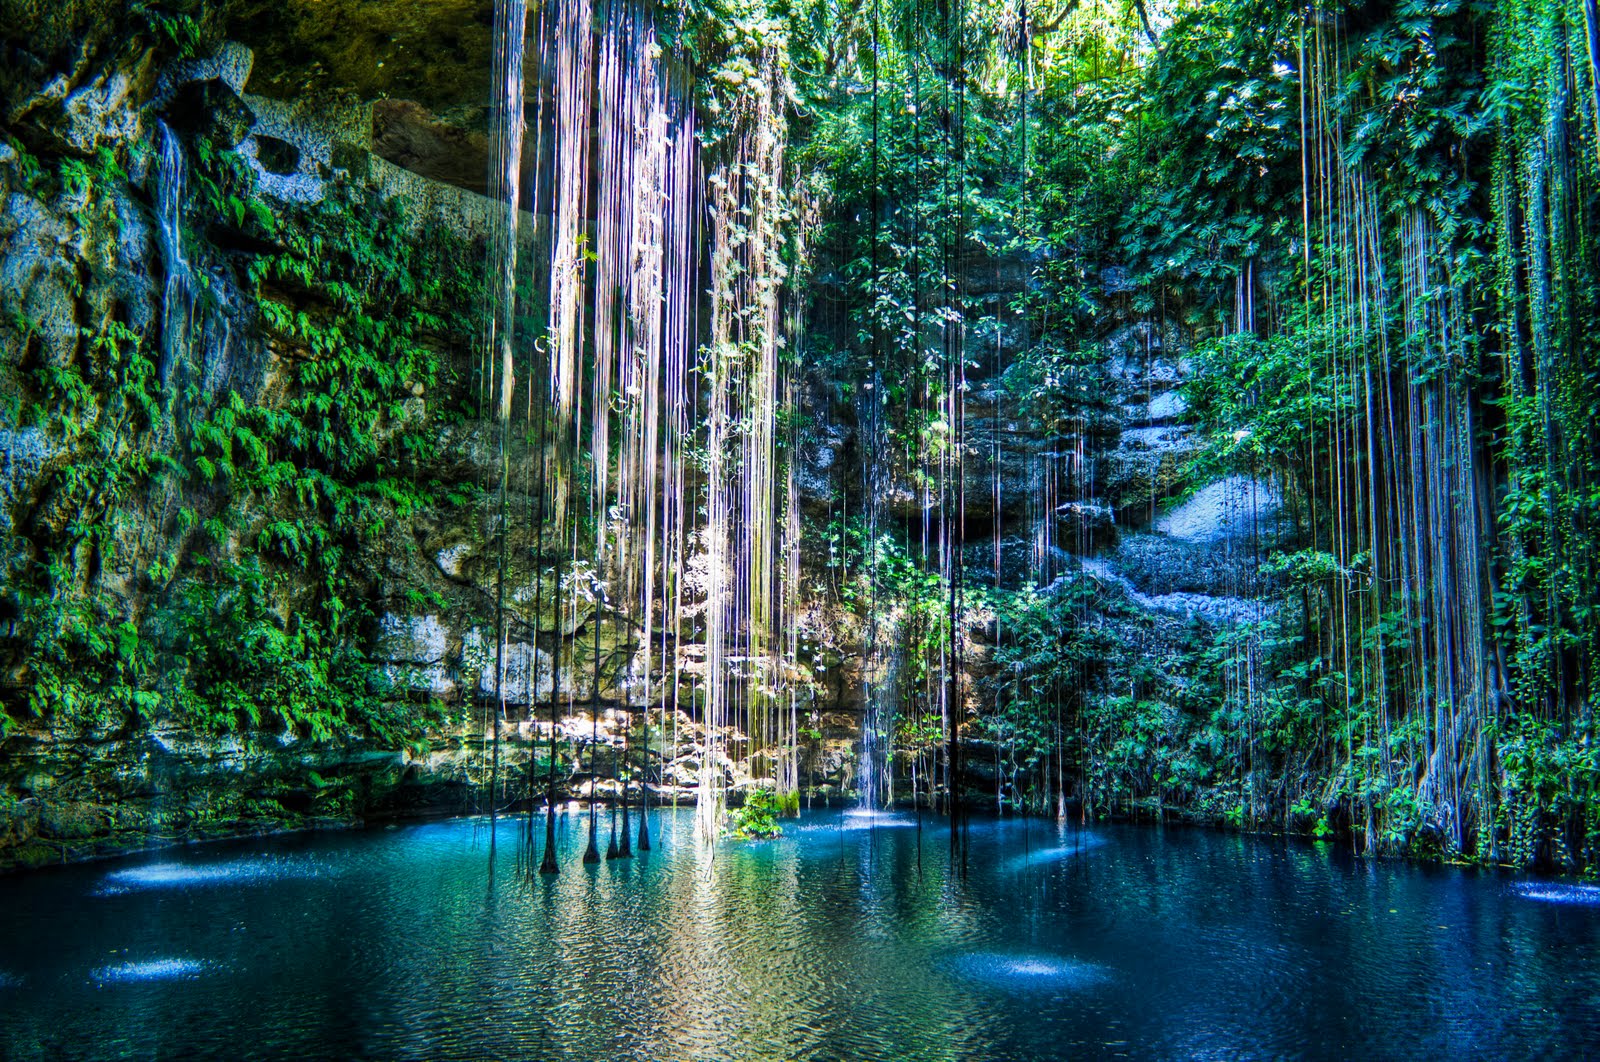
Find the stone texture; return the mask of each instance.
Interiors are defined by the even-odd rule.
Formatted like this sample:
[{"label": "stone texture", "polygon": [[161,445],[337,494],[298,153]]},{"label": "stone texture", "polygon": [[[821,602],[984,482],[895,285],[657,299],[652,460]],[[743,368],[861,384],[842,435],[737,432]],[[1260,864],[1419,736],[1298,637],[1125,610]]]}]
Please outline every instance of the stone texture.
[{"label": "stone texture", "polygon": [[[0,312],[25,320],[29,333],[42,345],[46,359],[58,365],[70,362],[79,342],[75,290],[77,283],[76,261],[81,247],[75,226],[36,198],[17,191],[8,198],[0,222]],[[16,358],[16,347],[11,347],[7,356]]]},{"label": "stone texture", "polygon": [[32,500],[34,486],[46,465],[58,452],[57,448],[39,428],[29,428],[17,430],[0,429],[0,534],[13,530],[13,512]]},{"label": "stone texture", "polygon": [[141,132],[140,110],[133,104],[133,80],[121,71],[113,71],[102,75],[94,81],[66,96],[61,105],[62,116],[60,136],[69,148],[87,154],[101,148],[138,139]]},{"label": "stone texture", "polygon": [[[134,736],[26,729],[7,738],[0,761],[0,871],[215,837],[358,825],[402,816],[459,814],[489,780],[492,735],[479,717],[443,731],[425,748],[394,750],[349,737],[320,742],[266,734],[214,736],[163,723]],[[597,716],[564,713],[553,730],[557,748],[557,804],[579,799],[618,800],[624,791],[618,777],[626,775],[629,801],[694,804],[706,751],[706,732],[685,713],[605,709]],[[501,725],[501,764],[514,807],[525,807],[528,759],[535,757],[534,802],[543,805],[547,792],[546,761],[552,730],[546,717]],[[838,738],[802,753],[801,777],[822,789],[849,784],[850,741]],[[735,756],[718,758],[724,783],[737,793],[758,783]],[[731,728],[721,734],[726,748],[737,751],[749,746],[743,734]]]},{"label": "stone texture", "polygon": [[457,688],[446,662],[449,648],[447,631],[436,615],[404,617],[387,612],[381,619],[371,657],[398,690],[444,698],[453,696]]},{"label": "stone texture", "polygon": [[[0,868],[218,836],[369,821],[393,814],[461,810],[487,782],[486,720],[474,696],[493,693],[493,658],[483,626],[499,591],[492,505],[468,503],[388,525],[350,549],[349,565],[378,587],[369,656],[394,683],[396,700],[441,702],[451,718],[415,747],[396,750],[345,734],[325,741],[288,734],[208,735],[166,719],[96,733],[23,725],[0,742]],[[288,202],[312,202],[335,170],[405,199],[417,227],[442,224],[471,237],[489,231],[496,205],[447,180],[470,185],[467,163],[445,173],[443,151],[478,143],[472,116],[436,104],[371,107],[372,94],[276,92],[283,54],[267,57],[255,37],[155,72],[145,58],[97,52],[29,88],[24,119],[56,133],[59,154],[109,148],[129,173],[65,195],[24,186],[15,150],[0,145],[0,309],[0,382],[10,384],[22,353],[62,365],[86,357],[81,335],[114,319],[156,336],[163,265],[152,227],[150,141],[160,117],[191,151],[199,133],[220,144],[238,139],[267,193]],[[506,572],[508,639],[504,657],[507,721],[497,726],[508,765],[541,762],[552,735],[557,743],[560,799],[583,793],[592,768],[602,798],[621,792],[613,773],[630,741],[636,763],[651,762],[648,790],[657,799],[693,801],[709,743],[687,713],[650,712],[651,749],[641,749],[648,701],[699,705],[694,654],[684,653],[675,690],[673,648],[654,645],[648,668],[634,621],[608,612],[587,569],[542,558],[519,548]],[[202,548],[219,560],[238,559],[253,534],[291,504],[280,497],[211,497],[168,482],[115,511],[95,584],[122,614],[140,620],[159,586],[151,561]],[[255,335],[251,301],[216,242],[245,236],[194,211],[184,221],[202,234],[191,264],[207,299],[174,377],[199,408],[231,387],[248,403],[271,406],[291,394],[302,352]],[[72,515],[35,497],[38,480],[65,454],[49,432],[19,427],[0,424],[0,533],[25,520],[48,532]],[[494,425],[468,420],[443,425],[436,456],[403,461],[403,473],[447,489],[486,482],[498,468]],[[840,797],[853,787],[854,709],[837,713],[802,759],[802,777]],[[732,729],[717,771],[737,792],[758,782],[742,765],[750,742]],[[175,513],[191,504],[225,529],[215,546],[198,532],[178,536]],[[416,394],[382,431],[394,431],[444,396]],[[365,158],[375,128],[390,137],[376,146],[424,172],[407,171],[382,158]],[[290,615],[308,588],[295,583],[273,603],[281,619]],[[831,436],[830,468],[847,464],[843,431]],[[291,17],[322,21],[313,4],[296,2]],[[556,639],[564,639],[559,686],[551,678]],[[539,239],[539,219],[524,215],[524,239]],[[833,673],[850,677],[855,664],[836,653]],[[565,711],[598,702],[599,720]],[[553,732],[546,720],[553,700],[564,712]],[[9,324],[26,319],[32,347]],[[371,18],[410,18],[417,12],[397,9]],[[0,630],[8,644],[15,635],[8,615]],[[511,504],[530,512],[530,499],[518,494]],[[520,464],[513,481],[533,482]]]},{"label": "stone texture", "polygon": [[1202,487],[1182,502],[1163,513],[1155,522],[1154,530],[1161,534],[1199,545],[1218,544],[1227,541],[1245,541],[1261,537],[1275,527],[1281,507],[1281,496],[1271,484],[1241,476],[1231,476]]},{"label": "stone texture", "polygon": [[237,41],[225,41],[210,55],[176,61],[161,72],[151,104],[157,110],[165,109],[180,88],[193,82],[218,81],[236,95],[243,95],[254,65],[254,50]]},{"label": "stone texture", "polygon": [[252,43],[256,50],[253,91],[279,98],[335,99],[352,95],[361,99],[410,98],[437,113],[458,114],[480,122],[489,93],[490,70],[484,58],[491,54],[493,0],[421,0],[400,4],[376,4],[363,0],[242,0],[230,7],[229,36]]},{"label": "stone texture", "polygon": [[[317,110],[303,104],[297,105],[261,96],[246,95],[243,100],[255,117],[255,124],[237,150],[254,166],[258,186],[265,194],[284,201],[306,204],[318,202],[326,195],[326,180],[331,175],[334,145],[334,131]],[[279,167],[268,159],[263,145],[269,143],[286,146],[292,160]]]},{"label": "stone texture", "polygon": [[[462,129],[443,121],[418,102],[400,99],[383,99],[374,103],[372,110],[371,150],[378,156],[417,175],[482,195],[486,193],[489,164],[489,141],[483,132]],[[524,165],[533,173],[537,162],[530,152]]]}]

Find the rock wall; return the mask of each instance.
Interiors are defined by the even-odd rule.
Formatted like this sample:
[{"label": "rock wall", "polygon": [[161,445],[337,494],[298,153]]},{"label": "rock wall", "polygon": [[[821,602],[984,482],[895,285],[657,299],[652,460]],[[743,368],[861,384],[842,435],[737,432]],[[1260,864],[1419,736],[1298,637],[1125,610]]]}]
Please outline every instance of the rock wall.
[{"label": "rock wall", "polygon": [[[706,743],[693,717],[706,662],[694,645],[666,645],[645,675],[641,624],[596,602],[582,562],[560,569],[517,549],[504,573],[508,626],[503,686],[495,687],[492,619],[501,579],[493,510],[480,491],[498,475],[497,429],[462,411],[469,378],[461,350],[438,341],[445,377],[437,389],[411,388],[388,431],[421,424],[437,444],[426,456],[395,458],[413,480],[467,501],[384,518],[350,550],[341,567],[372,613],[362,633],[365,655],[401,707],[434,721],[411,743],[269,725],[222,737],[173,713],[70,725],[13,711],[0,748],[0,868],[220,835],[487,807],[492,743],[481,704],[498,696],[508,705],[497,805],[542,798],[551,706],[556,705],[557,799],[616,798],[625,774],[635,799],[691,801]],[[23,397],[42,366],[77,367],[111,323],[164,341],[178,222],[161,214],[163,127],[189,151],[201,140],[236,151],[277,225],[291,225],[351,186],[404,204],[401,220],[414,233],[447,232],[466,256],[479,255],[495,206],[484,198],[487,4],[440,0],[386,12],[341,0],[197,7],[204,47],[161,47],[154,28],[113,18],[93,33],[94,4],[53,9],[13,1],[0,103],[19,139],[0,147],[0,385]],[[1108,314],[1103,360],[1085,379],[1105,401],[1070,423],[1040,419],[1007,380],[1027,337],[1006,306],[1028,281],[1027,262],[981,256],[965,264],[970,295],[993,315],[972,333],[966,411],[967,568],[973,583],[1016,589],[1038,575],[1041,541],[1066,579],[1098,579],[1169,623],[1237,618],[1248,608],[1248,571],[1276,505],[1269,485],[1239,480],[1209,485],[1169,512],[1194,441],[1177,388],[1184,370],[1182,329],[1130,310]],[[83,583],[111,595],[110,615],[142,638],[158,638],[157,605],[196,560],[238,561],[293,505],[190,484],[132,494],[115,506],[117,547]],[[206,239],[190,268],[204,296],[185,355],[172,370],[199,412],[217,409],[231,393],[248,405],[279,409],[293,397],[300,351],[259,320],[239,265],[261,239],[236,218],[200,218]],[[797,617],[803,663],[814,681],[802,707],[801,785],[809,800],[851,800],[862,786],[860,733],[868,705],[869,625],[828,593],[825,558],[805,557],[813,593]],[[54,474],[85,455],[17,404],[0,415],[0,565],[9,573],[42,561],[36,542],[72,522]],[[862,436],[861,396],[846,398],[838,380],[811,378],[805,401],[812,413],[795,468],[803,512],[815,523],[864,507],[863,463],[879,442]],[[14,706],[29,700],[16,604],[0,601],[0,693]],[[911,526],[923,513],[911,469],[890,466],[873,499],[885,521]],[[1051,512],[1037,511],[1040,459],[1072,451],[1086,459]],[[733,732],[724,769],[735,790],[763,782],[773,766]],[[992,615],[968,614],[973,691],[980,691],[990,660]],[[91,186],[38,180],[38,162],[70,160],[92,174]],[[971,786],[999,786],[999,748],[974,745]],[[298,574],[272,604],[286,629],[312,587]],[[1126,282],[1110,269],[1102,282],[1104,302],[1115,307]],[[535,508],[526,485],[508,500],[520,512]],[[618,767],[625,737],[640,771]],[[518,464],[510,481],[531,486],[533,470]],[[214,546],[201,537],[199,523],[221,526]],[[180,528],[171,513],[182,506],[199,514]],[[541,239],[541,218],[527,217],[529,239]]]},{"label": "rock wall", "polygon": [[[98,424],[109,410],[97,341],[112,327],[160,356],[162,410],[123,449],[190,465],[183,435],[227,408],[286,410],[300,395],[300,366],[316,354],[260,316],[251,269],[283,244],[276,231],[307,227],[335,201],[398,202],[397,221],[420,239],[445,237],[464,261],[480,263],[496,206],[484,197],[489,4],[438,0],[385,12],[357,2],[175,4],[147,20],[85,4],[42,6],[5,0],[0,99],[15,139],[0,146],[0,391],[19,396],[0,424],[0,702],[0,869],[209,837],[522,804],[546,798],[551,709],[556,711],[556,799],[617,798],[626,775],[632,798],[692,803],[706,743],[692,712],[701,700],[705,658],[693,645],[656,647],[653,674],[644,674],[641,624],[596,600],[586,562],[514,550],[504,574],[508,621],[503,690],[495,685],[493,616],[501,582],[494,509],[481,488],[498,476],[498,429],[472,414],[470,364],[476,334],[427,336],[442,367],[434,389],[412,383],[376,443],[403,473],[442,500],[403,513],[381,498],[360,534],[338,542],[341,591],[371,613],[353,637],[397,714],[430,721],[405,739],[377,737],[370,726],[282,723],[271,703],[244,706],[256,724],[196,720],[168,700],[131,714],[109,703],[38,715],[40,593],[96,602],[74,637],[94,643],[134,703],[182,677],[170,605],[211,566],[259,563],[265,572],[265,631],[286,636],[319,593],[315,566],[287,564],[263,545],[280,525],[325,526],[314,500],[236,489],[190,468],[168,477],[138,473],[96,504],[112,544],[73,546],[60,560],[72,583],[41,577],[75,517],[61,481],[107,462],[94,435],[65,431],[40,382],[56,368],[87,380],[85,419]],[[842,800],[854,792],[859,703],[846,650],[825,658],[840,680],[807,708],[799,771],[810,800]],[[247,168],[252,200],[235,202],[183,175],[203,151],[231,152]],[[733,730],[723,768],[735,792],[769,779],[774,765]],[[489,796],[494,744],[483,704],[500,694],[508,708],[497,794]],[[130,645],[160,647],[140,673],[91,629],[100,624]],[[526,457],[511,470],[512,508],[535,511]],[[327,308],[288,284],[271,293],[293,311],[315,316]],[[426,432],[432,447],[410,454],[393,443],[406,429]],[[819,605],[807,622],[818,629],[840,625]],[[239,594],[224,589],[208,607],[223,612]],[[524,216],[529,240],[542,239],[542,218]],[[183,271],[191,304],[170,283]],[[631,775],[618,750],[636,748]],[[263,209],[272,225],[249,223]]]},{"label": "rock wall", "polygon": [[[217,838],[305,829],[343,828],[403,818],[486,813],[491,803],[503,813],[525,812],[530,802],[529,765],[532,758],[531,803],[542,808],[549,794],[550,723],[525,721],[502,723],[498,775],[494,774],[493,732],[482,717],[439,727],[426,739],[399,750],[357,737],[317,740],[286,734],[211,735],[168,722],[130,733],[27,728],[8,737],[0,753],[0,872]],[[557,804],[622,801],[634,806],[694,805],[706,749],[705,730],[687,714],[605,709],[595,719],[587,714],[565,716],[556,724],[555,795]],[[807,804],[837,804],[854,799],[854,719],[838,716],[823,721],[824,733],[801,748],[801,771]],[[772,778],[752,776],[748,738],[733,729],[723,734],[721,767],[733,805],[752,787],[772,785]]]}]

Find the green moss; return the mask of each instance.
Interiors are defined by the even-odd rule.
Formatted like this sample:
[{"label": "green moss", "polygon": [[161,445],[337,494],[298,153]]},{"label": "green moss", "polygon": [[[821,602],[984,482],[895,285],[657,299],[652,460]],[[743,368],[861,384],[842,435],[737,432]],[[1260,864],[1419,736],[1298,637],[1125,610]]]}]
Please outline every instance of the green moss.
[{"label": "green moss", "polygon": [[39,827],[41,833],[56,840],[85,840],[103,831],[106,821],[104,814],[94,805],[78,802],[59,804],[46,802],[40,816]]},{"label": "green moss", "polygon": [[32,869],[60,862],[62,858],[61,851],[41,841],[33,840],[25,843],[11,850],[10,855],[17,865]]},{"label": "green moss", "polygon": [[[398,206],[360,184],[334,182],[324,203],[308,208],[274,207],[260,196],[240,156],[196,142],[188,218],[209,222],[184,237],[200,278],[226,268],[255,304],[254,328],[292,367],[281,394],[205,396],[191,384],[180,393],[158,382],[151,339],[114,320],[83,340],[82,356],[65,364],[34,360],[7,418],[45,431],[67,459],[50,462],[38,490],[51,504],[5,591],[23,640],[23,684],[0,694],[0,731],[27,717],[100,732],[167,714],[211,731],[268,728],[322,737],[366,733],[394,743],[414,738],[440,718],[438,706],[393,697],[362,651],[371,628],[371,553],[386,548],[389,528],[449,504],[450,492],[414,472],[431,455],[439,418],[456,414],[450,395],[462,393],[446,357],[470,342],[477,279],[465,249],[444,233],[410,232]],[[92,205],[106,201],[127,179],[107,153],[90,161],[63,159],[53,180]],[[132,586],[108,585],[101,573],[130,568],[144,573]],[[209,241],[217,231],[253,250],[221,249]],[[202,283],[196,311],[204,318],[214,298]],[[22,167],[45,182],[48,163]],[[91,209],[83,224],[106,225]]]}]

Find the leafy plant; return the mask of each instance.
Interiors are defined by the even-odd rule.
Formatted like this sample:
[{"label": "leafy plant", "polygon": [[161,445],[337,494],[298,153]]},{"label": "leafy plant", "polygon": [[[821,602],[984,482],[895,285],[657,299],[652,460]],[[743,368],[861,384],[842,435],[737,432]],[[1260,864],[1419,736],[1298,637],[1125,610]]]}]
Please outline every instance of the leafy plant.
[{"label": "leafy plant", "polygon": [[772,839],[782,834],[782,828],[777,819],[783,809],[779,797],[771,789],[758,788],[747,791],[743,805],[729,813],[733,834],[743,840]]}]

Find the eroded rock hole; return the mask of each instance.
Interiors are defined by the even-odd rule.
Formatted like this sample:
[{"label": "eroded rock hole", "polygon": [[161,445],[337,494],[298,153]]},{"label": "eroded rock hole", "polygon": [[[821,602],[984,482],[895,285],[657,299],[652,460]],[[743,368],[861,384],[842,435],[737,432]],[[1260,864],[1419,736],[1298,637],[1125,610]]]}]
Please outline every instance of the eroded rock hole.
[{"label": "eroded rock hole", "polygon": [[256,156],[263,169],[271,173],[282,175],[291,175],[299,171],[300,163],[300,148],[284,139],[258,133],[255,137],[256,145]]}]

